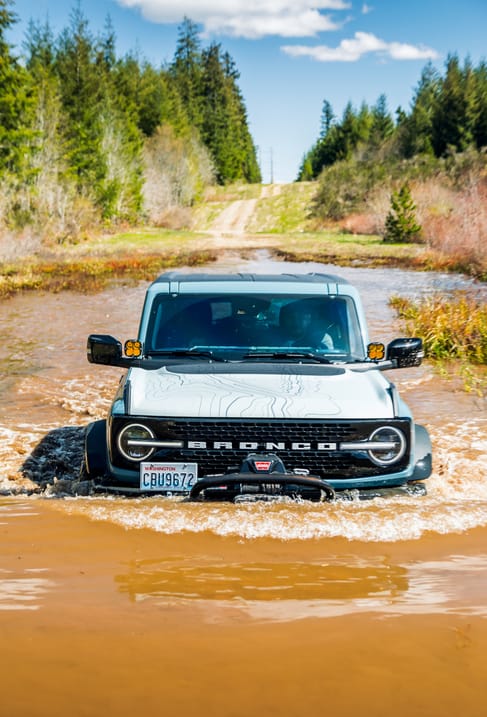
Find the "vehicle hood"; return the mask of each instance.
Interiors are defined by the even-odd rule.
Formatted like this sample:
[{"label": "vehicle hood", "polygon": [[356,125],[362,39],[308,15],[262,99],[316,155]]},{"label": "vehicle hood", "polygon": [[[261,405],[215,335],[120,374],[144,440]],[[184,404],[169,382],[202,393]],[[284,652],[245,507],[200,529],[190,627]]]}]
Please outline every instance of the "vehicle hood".
[{"label": "vehicle hood", "polygon": [[126,394],[128,414],[135,416],[148,416],[202,418],[284,418],[312,419],[317,418],[356,419],[394,418],[393,403],[388,389],[391,385],[379,370],[359,372],[344,368],[310,365],[277,367],[273,366],[221,365],[205,365],[199,366],[166,366],[157,370],[131,369],[127,378],[129,389]]}]

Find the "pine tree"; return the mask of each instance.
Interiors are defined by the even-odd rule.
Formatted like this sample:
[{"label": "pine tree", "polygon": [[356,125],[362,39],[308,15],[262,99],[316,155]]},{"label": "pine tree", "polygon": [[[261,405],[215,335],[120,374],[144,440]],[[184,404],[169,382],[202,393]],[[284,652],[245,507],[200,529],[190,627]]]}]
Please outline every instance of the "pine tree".
[{"label": "pine tree", "polygon": [[399,124],[399,144],[402,157],[410,158],[418,154],[433,154],[432,140],[433,128],[433,115],[439,90],[440,80],[437,72],[429,62],[423,70],[412,101],[411,113],[402,118]]},{"label": "pine tree", "polygon": [[177,87],[190,122],[195,128],[200,129],[203,121],[201,105],[202,101],[202,53],[198,25],[185,16],[179,28],[179,35],[174,57],[169,69],[170,74],[176,81]]},{"label": "pine tree", "polygon": [[98,40],[92,36],[86,19],[78,6],[72,13],[70,27],[62,33],[56,55],[55,69],[60,83],[63,110],[67,117],[65,134],[69,152],[69,164],[77,179],[79,193],[95,201],[105,218],[133,218],[141,207],[142,145],[133,104],[125,102],[117,90],[115,79],[115,38],[110,22],[106,26],[104,36]]},{"label": "pine tree", "polygon": [[33,136],[29,128],[32,116],[32,98],[28,75],[11,51],[11,47],[7,42],[5,37],[7,32],[17,19],[15,15],[10,9],[12,4],[11,0],[0,0],[0,175],[8,173],[12,181],[19,183],[27,179],[29,160],[32,151],[31,147]]},{"label": "pine tree", "polygon": [[248,125],[247,111],[243,97],[238,84],[240,74],[237,69],[234,61],[228,52],[224,52],[222,59],[222,64],[230,98],[230,104],[231,108],[230,117],[230,122],[234,125],[234,129],[241,154],[241,158],[239,166],[239,179],[251,183],[259,183],[262,179],[260,169],[257,159],[257,153]]},{"label": "pine tree", "polygon": [[447,63],[446,75],[440,84],[440,88],[434,111],[432,123],[432,142],[436,156],[443,156],[450,150],[463,151],[472,144],[476,116],[475,107],[474,86],[470,63],[466,63],[465,70],[461,69],[458,55],[453,55],[448,58]]},{"label": "pine tree", "polygon": [[383,93],[378,99],[371,112],[371,119],[369,133],[367,140],[369,144],[372,148],[378,148],[394,133],[394,123],[388,110],[386,97]]},{"label": "pine tree", "polygon": [[386,218],[384,240],[386,242],[410,242],[419,237],[421,230],[421,226],[417,223],[415,214],[416,208],[408,184],[404,183],[397,192],[393,192],[391,196],[391,208]]},{"label": "pine tree", "polygon": [[331,103],[325,99],[323,102],[320,125],[320,139],[325,139],[327,136],[335,120],[335,117]]},{"label": "pine tree", "polygon": [[239,76],[233,61],[227,53],[222,53],[220,45],[215,43],[203,51],[202,94],[202,112],[203,120],[201,130],[202,140],[210,151],[215,164],[217,182],[222,183],[238,181],[260,181],[260,171],[258,167],[255,148],[248,129],[247,116],[243,100],[236,81]]},{"label": "pine tree", "polygon": [[103,103],[103,88],[96,65],[96,54],[95,41],[88,28],[88,23],[78,6],[71,12],[70,27],[64,30],[58,44],[55,67],[59,80],[63,107],[68,119],[66,127],[66,136],[70,154],[70,164],[78,180],[79,190],[89,195],[96,191],[104,174],[104,166],[100,145],[101,141],[99,119]]},{"label": "pine tree", "polygon": [[474,137],[477,148],[480,149],[487,147],[487,63],[481,62],[479,66],[475,71],[476,94],[478,109],[478,114],[474,132]]}]

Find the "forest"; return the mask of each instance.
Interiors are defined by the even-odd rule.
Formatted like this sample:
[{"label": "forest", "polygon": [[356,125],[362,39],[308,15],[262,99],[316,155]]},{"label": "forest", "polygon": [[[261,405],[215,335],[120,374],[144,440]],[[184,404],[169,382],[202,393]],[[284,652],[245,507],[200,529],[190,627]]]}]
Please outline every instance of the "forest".
[{"label": "forest", "polygon": [[[209,186],[261,183],[261,175],[235,62],[219,43],[202,44],[198,25],[186,17],[180,25],[173,60],[157,68],[135,50],[119,57],[115,30],[108,18],[101,34],[94,34],[78,3],[71,12],[69,24],[56,37],[48,22],[30,22],[21,48],[13,48],[6,38],[17,21],[14,0],[0,0],[0,237],[33,242],[72,242],[96,229],[145,224],[176,229],[191,226],[192,209],[205,198]],[[483,61],[477,66],[452,54],[446,61],[443,73],[429,64],[423,69],[409,108],[390,112],[385,94],[372,106],[348,104],[338,118],[328,98],[323,101],[320,136],[304,156],[296,181],[311,181],[316,186],[308,213],[318,231],[330,224],[354,233],[417,241],[451,255],[462,254],[470,272],[485,275],[487,216],[487,65]]]},{"label": "forest", "polygon": [[208,184],[261,181],[254,143],[249,131],[245,103],[238,85],[239,73],[230,55],[217,42],[202,48],[197,24],[186,18],[180,26],[174,57],[167,67],[154,67],[136,51],[117,57],[115,32],[109,19],[100,35],[94,35],[79,5],[71,11],[69,25],[56,38],[49,24],[30,21],[21,55],[7,42],[8,31],[17,20],[13,0],[0,0],[0,231],[33,231],[45,238],[65,241],[77,236],[86,226],[146,220],[163,226],[166,213],[175,207],[189,207],[200,198]]},{"label": "forest", "polygon": [[386,241],[419,243],[445,257],[459,270],[485,277],[487,264],[487,90],[487,64],[483,61],[474,67],[468,57],[463,63],[453,54],[446,59],[443,75],[429,63],[423,70],[408,110],[398,107],[394,118],[388,109],[386,96],[382,94],[372,108],[364,103],[357,109],[349,102],[340,118],[335,116],[331,103],[325,99],[323,103],[320,135],[309,151],[304,155],[298,179],[317,181],[310,213],[318,227],[337,226],[356,234],[378,235]]},{"label": "forest", "polygon": [[354,158],[364,161],[372,159],[384,161],[397,161],[420,156],[434,158],[440,158],[474,148],[480,150],[487,146],[487,65],[483,61],[475,68],[468,59],[462,65],[457,55],[450,55],[447,60],[444,77],[429,62],[424,69],[412,100],[409,112],[400,107],[396,111],[395,121],[388,109],[386,96],[382,94],[372,108],[364,102],[357,110],[350,101],[346,106],[340,119],[335,116],[332,105],[327,99],[323,101],[320,135],[313,147],[305,154],[299,175],[300,180],[316,179],[325,167]]}]

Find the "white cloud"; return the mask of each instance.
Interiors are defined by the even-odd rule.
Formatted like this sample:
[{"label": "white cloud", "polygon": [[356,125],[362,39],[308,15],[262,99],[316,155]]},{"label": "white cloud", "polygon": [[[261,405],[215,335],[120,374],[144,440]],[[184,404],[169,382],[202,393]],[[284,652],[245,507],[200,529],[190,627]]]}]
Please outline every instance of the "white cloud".
[{"label": "white cloud", "polygon": [[356,62],[364,55],[372,53],[398,60],[422,60],[438,58],[438,53],[433,49],[423,46],[417,46],[395,42],[386,42],[370,33],[356,32],[353,39],[344,39],[337,48],[332,48],[324,45],[318,46],[290,45],[280,48],[287,54],[294,57],[308,57],[321,62]]},{"label": "white cloud", "polygon": [[198,23],[202,24],[206,34],[210,33],[250,38],[259,38],[269,35],[276,35],[284,37],[315,37],[319,32],[335,30],[339,27],[324,11],[344,10],[350,7],[350,3],[345,0],[123,0],[117,0],[119,4],[126,7],[139,9],[144,17],[151,21],[159,23],[180,23],[185,16]]}]

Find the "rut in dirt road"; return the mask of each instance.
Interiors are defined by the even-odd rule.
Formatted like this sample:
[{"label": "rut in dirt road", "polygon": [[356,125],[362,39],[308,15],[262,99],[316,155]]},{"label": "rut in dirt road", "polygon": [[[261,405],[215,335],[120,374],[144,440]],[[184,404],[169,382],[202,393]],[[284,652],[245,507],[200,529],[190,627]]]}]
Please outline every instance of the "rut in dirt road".
[{"label": "rut in dirt road", "polygon": [[210,235],[221,237],[233,237],[238,238],[240,247],[242,238],[247,232],[247,228],[256,211],[260,199],[278,195],[281,190],[280,185],[262,185],[261,192],[259,198],[245,199],[233,201],[225,207],[212,223],[208,232]]}]

